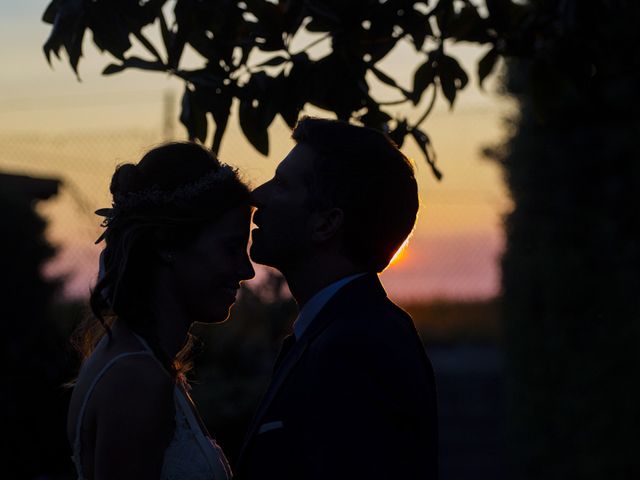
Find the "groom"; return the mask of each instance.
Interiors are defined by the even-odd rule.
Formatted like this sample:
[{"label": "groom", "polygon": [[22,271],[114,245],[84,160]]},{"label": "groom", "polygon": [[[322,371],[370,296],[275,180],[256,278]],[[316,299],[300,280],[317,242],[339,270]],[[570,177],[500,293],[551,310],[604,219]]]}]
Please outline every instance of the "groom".
[{"label": "groom", "polygon": [[297,144],[279,165],[273,178],[254,191],[255,216],[251,250],[252,260],[281,270],[300,308],[291,336],[286,338],[274,369],[273,378],[251,425],[237,466],[236,480],[273,479],[370,479],[435,479],[437,475],[437,435],[436,394],[432,368],[409,315],[389,300],[377,277],[413,229],[418,208],[417,187],[411,163],[381,132],[332,120],[305,118],[299,122],[292,135]]}]

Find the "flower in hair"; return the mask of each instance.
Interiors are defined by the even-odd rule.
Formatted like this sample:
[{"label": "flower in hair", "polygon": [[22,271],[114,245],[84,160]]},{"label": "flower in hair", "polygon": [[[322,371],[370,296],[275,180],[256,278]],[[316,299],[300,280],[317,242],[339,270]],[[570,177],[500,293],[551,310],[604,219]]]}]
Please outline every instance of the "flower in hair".
[{"label": "flower in hair", "polygon": [[[101,226],[106,228],[112,225],[123,213],[140,209],[173,205],[185,206],[193,199],[211,189],[214,185],[235,175],[235,170],[227,164],[220,164],[220,168],[205,175],[193,182],[188,183],[170,191],[162,190],[156,186],[140,191],[122,193],[118,192],[114,193],[112,207],[95,210],[96,215],[104,217]],[[106,234],[106,229],[96,241],[96,244],[103,240]]]}]

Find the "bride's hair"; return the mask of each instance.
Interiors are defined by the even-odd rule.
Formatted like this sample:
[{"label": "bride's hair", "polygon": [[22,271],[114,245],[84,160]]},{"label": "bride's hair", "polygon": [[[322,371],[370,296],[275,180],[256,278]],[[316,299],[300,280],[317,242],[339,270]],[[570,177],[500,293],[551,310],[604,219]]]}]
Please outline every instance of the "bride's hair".
[{"label": "bride's hair", "polygon": [[101,256],[101,269],[98,280],[90,296],[90,305],[93,315],[80,325],[74,334],[72,342],[83,358],[87,357],[105,334],[110,336],[110,327],[116,318],[145,339],[161,362],[174,375],[184,373],[191,367],[189,359],[193,340],[190,334],[186,346],[173,358],[169,358],[159,346],[154,327],[154,320],[150,304],[152,283],[150,277],[161,260],[158,252],[163,249],[176,250],[187,248],[205,226],[210,224],[226,212],[240,205],[250,206],[249,189],[240,179],[236,171],[227,165],[221,164],[211,152],[198,144],[187,142],[175,142],[161,145],[147,152],[137,164],[124,164],[117,167],[111,180],[112,207],[98,210],[97,214],[105,218],[102,224],[105,230],[96,243],[104,239],[106,245]]}]

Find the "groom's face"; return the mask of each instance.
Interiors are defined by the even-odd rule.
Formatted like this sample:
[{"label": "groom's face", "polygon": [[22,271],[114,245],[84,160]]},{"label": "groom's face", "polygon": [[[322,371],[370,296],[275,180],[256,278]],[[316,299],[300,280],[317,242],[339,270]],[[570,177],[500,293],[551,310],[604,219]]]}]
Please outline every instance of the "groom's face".
[{"label": "groom's face", "polygon": [[257,227],[252,232],[251,257],[255,262],[271,266],[283,271],[295,267],[309,252],[310,245],[309,224],[309,186],[312,173],[314,150],[304,144],[297,144],[279,165],[273,178],[254,190],[253,195],[253,203],[256,208],[253,221]]}]

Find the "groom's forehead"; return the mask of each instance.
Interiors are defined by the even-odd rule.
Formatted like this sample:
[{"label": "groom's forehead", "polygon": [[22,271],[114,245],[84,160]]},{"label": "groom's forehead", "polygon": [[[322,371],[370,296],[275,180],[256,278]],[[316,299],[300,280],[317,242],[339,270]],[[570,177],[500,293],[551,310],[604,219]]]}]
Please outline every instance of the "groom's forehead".
[{"label": "groom's forehead", "polygon": [[318,154],[310,147],[304,144],[297,144],[280,163],[276,169],[276,176],[283,178],[305,178],[310,175],[313,170],[314,157]]}]

